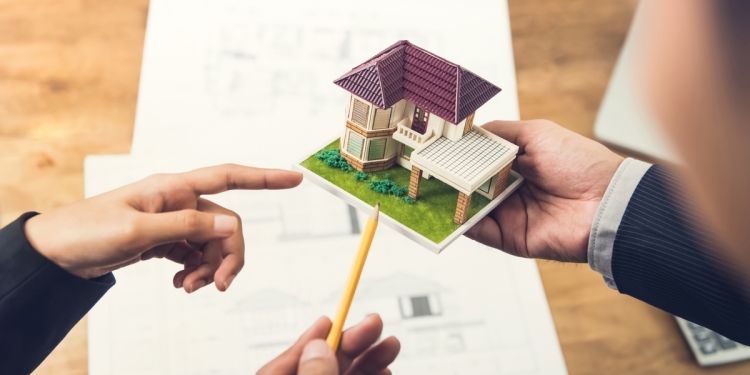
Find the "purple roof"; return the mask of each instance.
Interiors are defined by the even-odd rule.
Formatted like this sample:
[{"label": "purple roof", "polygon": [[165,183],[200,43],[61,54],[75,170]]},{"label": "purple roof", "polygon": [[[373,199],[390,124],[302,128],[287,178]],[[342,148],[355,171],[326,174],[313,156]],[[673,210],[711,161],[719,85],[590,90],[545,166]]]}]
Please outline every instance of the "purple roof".
[{"label": "purple roof", "polygon": [[396,43],[334,81],[335,84],[383,109],[389,108],[403,98],[455,124],[459,123],[497,94],[501,89],[471,72],[404,40]]}]

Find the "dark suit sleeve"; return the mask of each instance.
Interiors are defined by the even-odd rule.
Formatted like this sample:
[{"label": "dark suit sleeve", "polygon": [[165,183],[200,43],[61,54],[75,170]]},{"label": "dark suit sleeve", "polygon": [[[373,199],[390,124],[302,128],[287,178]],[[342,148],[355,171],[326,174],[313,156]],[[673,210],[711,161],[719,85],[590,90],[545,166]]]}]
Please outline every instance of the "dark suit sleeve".
[{"label": "dark suit sleeve", "polygon": [[744,344],[750,344],[750,311],[745,291],[732,281],[732,273],[737,271],[732,264],[724,259],[705,227],[701,225],[702,217],[693,208],[680,188],[680,181],[662,166],[655,165],[648,170],[641,180],[629,201],[616,235],[612,254],[612,274],[620,292],[634,297],[675,315],[713,330],[729,338]]},{"label": "dark suit sleeve", "polygon": [[95,279],[88,280],[72,275],[44,257],[33,248],[25,236],[24,227],[25,222],[37,213],[27,213],[0,231],[0,375],[30,374],[58,344],[72,328],[106,292],[116,281],[111,273]]}]

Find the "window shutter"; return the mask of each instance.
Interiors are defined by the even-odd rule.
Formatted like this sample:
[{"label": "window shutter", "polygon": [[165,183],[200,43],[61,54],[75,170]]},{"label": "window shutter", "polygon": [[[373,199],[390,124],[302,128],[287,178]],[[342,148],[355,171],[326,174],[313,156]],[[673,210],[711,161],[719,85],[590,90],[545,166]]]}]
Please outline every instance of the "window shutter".
[{"label": "window shutter", "polygon": [[362,155],[362,151],[364,138],[357,134],[350,131],[349,134],[349,139],[347,147],[347,152],[361,159]]},{"label": "window shutter", "polygon": [[353,99],[352,118],[352,122],[367,128],[367,123],[369,112],[369,105],[364,102],[355,98]]},{"label": "window shutter", "polygon": [[373,129],[385,129],[389,128],[390,123],[390,119],[392,108],[390,108],[385,110],[378,108],[376,110],[375,118],[373,126]]},{"label": "window shutter", "polygon": [[369,142],[368,160],[374,160],[383,159],[385,156],[386,138],[377,138],[379,139],[374,139]]}]

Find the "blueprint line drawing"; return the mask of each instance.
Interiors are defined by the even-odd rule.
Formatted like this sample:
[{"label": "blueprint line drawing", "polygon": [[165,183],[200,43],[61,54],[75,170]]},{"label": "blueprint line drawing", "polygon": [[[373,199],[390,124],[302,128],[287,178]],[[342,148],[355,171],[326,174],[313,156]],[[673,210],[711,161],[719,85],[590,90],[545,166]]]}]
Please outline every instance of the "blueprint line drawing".
[{"label": "blueprint line drawing", "polygon": [[[424,369],[434,367],[435,358],[443,358],[453,370],[446,373],[475,374],[493,374],[502,373],[503,364],[499,362],[496,353],[500,344],[491,328],[495,319],[491,311],[468,314],[463,312],[451,289],[436,281],[405,273],[395,273],[382,278],[362,280],[356,294],[351,321],[357,321],[372,313],[380,314],[386,328],[383,337],[394,334],[402,342],[402,350],[399,356],[399,366]],[[249,368],[256,368],[288,348],[309,323],[317,318],[316,311],[334,311],[341,289],[333,289],[327,298],[320,301],[308,300],[290,293],[271,288],[257,291],[240,300],[228,313],[241,321],[242,335],[247,353],[243,354]],[[530,351],[528,338],[525,332],[516,338],[512,349]],[[532,356],[526,356],[526,369],[532,371],[536,369]],[[516,367],[520,364],[516,358]]]},{"label": "blueprint line drawing", "polygon": [[[319,197],[299,189],[301,204],[293,202],[297,218],[306,215],[321,222],[316,203],[335,208],[325,213],[325,220],[341,223],[342,227],[303,228],[309,236],[300,241],[280,238],[284,224],[278,209],[291,192],[234,191],[211,197],[213,201],[233,209],[245,219],[246,265],[227,293],[219,293],[209,286],[189,295],[171,287],[171,279],[180,266],[165,262],[151,261],[117,271],[118,285],[107,293],[90,314],[91,374],[244,374],[253,372],[285,350],[320,316],[334,313],[359,237],[352,235],[348,207],[342,204],[327,205],[325,192]],[[383,337],[394,335],[402,341],[402,350],[392,369],[397,373],[422,374],[535,374],[564,373],[564,367],[534,262],[511,257],[466,239],[459,239],[451,249],[439,255],[428,252],[385,226],[378,231],[346,324],[347,328],[371,313],[379,313],[384,322]],[[164,168],[147,158],[135,158],[129,167],[113,168],[103,163],[96,170],[87,162],[86,174],[96,172],[97,179],[87,177],[87,195],[94,195]]]}]

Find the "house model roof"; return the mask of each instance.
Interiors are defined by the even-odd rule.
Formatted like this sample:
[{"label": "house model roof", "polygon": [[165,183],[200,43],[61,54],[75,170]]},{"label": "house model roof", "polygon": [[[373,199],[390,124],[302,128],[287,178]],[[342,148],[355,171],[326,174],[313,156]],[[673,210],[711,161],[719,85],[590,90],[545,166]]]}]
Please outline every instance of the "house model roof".
[{"label": "house model roof", "polygon": [[408,100],[446,120],[456,124],[463,120],[502,90],[501,89],[471,72],[404,40],[396,43],[334,81],[335,84],[383,109],[388,108],[403,99]]}]

